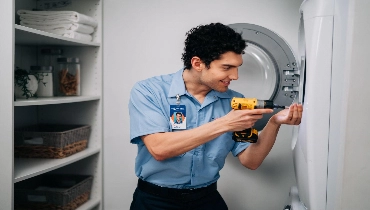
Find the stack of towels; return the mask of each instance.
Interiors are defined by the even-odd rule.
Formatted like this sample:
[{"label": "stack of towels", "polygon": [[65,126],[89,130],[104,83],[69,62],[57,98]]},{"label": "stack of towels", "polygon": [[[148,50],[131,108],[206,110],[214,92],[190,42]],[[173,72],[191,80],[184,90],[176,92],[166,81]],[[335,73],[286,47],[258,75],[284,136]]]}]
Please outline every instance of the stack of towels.
[{"label": "stack of towels", "polygon": [[86,41],[92,41],[93,39],[92,35],[95,31],[96,27],[98,26],[98,22],[94,18],[78,13],[74,11],[40,11],[22,10],[18,10],[17,13],[20,17],[20,25],[44,31],[55,34],[62,35],[62,36],[81,40]]}]

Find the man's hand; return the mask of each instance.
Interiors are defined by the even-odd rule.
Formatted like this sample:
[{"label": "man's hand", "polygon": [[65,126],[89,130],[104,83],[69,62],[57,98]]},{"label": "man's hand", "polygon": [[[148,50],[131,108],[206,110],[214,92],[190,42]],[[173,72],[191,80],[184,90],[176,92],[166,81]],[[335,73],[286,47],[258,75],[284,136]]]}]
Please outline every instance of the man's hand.
[{"label": "man's hand", "polygon": [[284,124],[291,125],[299,125],[301,122],[302,114],[303,110],[303,106],[300,104],[294,104],[290,106],[289,109],[286,109],[279,112],[272,117],[270,121],[278,125]]},{"label": "man's hand", "polygon": [[259,138],[257,143],[250,145],[247,149],[240,153],[239,153],[238,157],[241,163],[246,167],[253,170],[258,168],[270,151],[274,144],[277,136],[280,125],[284,124],[291,125],[300,125],[301,121],[303,109],[302,105],[297,104],[293,104],[287,109],[281,111],[271,117],[269,121],[265,127],[260,133]]},{"label": "man's hand", "polygon": [[241,131],[251,127],[260,119],[262,118],[264,113],[265,114],[271,113],[274,111],[271,109],[256,109],[250,110],[244,109],[246,110],[231,110],[228,114],[223,117],[227,122],[227,124],[229,127],[228,131]]}]

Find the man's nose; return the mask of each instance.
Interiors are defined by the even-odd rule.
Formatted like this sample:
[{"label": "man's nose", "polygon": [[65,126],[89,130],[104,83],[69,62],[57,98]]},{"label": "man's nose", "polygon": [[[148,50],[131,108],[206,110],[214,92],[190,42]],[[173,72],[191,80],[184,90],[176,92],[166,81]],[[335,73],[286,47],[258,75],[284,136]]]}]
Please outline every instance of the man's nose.
[{"label": "man's nose", "polygon": [[234,68],[233,70],[232,68],[231,75],[230,73],[229,78],[233,80],[237,80],[238,78],[238,68]]}]

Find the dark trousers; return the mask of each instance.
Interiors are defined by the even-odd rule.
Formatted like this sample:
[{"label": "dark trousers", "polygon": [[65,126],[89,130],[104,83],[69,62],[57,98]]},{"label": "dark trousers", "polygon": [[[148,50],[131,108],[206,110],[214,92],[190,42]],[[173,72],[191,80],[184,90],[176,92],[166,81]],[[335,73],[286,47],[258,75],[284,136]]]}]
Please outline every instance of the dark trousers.
[{"label": "dark trousers", "polygon": [[146,187],[141,187],[139,184],[135,191],[133,196],[133,200],[131,204],[130,210],[227,210],[228,208],[225,202],[217,190],[218,189],[214,189],[210,190],[208,188],[206,193],[197,191],[193,194],[186,194],[186,196],[176,196],[177,192],[173,193],[173,188],[168,194],[166,191],[167,188],[162,188],[152,191],[157,187],[156,185],[154,189]]}]

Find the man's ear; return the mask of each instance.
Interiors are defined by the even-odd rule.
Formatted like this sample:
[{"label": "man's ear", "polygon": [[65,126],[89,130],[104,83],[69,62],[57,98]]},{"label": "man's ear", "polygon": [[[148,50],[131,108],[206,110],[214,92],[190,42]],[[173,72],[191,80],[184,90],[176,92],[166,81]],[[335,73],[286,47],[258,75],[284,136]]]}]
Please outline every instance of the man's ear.
[{"label": "man's ear", "polygon": [[203,62],[199,57],[195,56],[193,57],[192,57],[191,61],[192,67],[194,70],[199,71],[203,70],[205,68],[205,64]]}]

